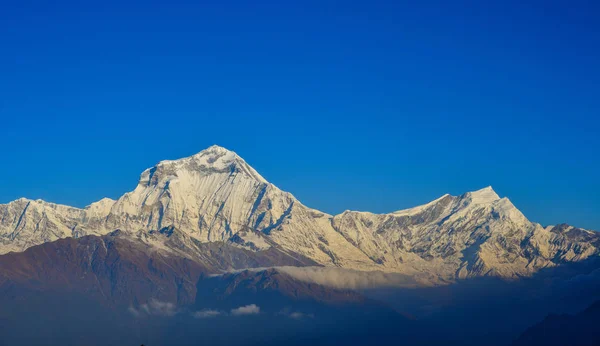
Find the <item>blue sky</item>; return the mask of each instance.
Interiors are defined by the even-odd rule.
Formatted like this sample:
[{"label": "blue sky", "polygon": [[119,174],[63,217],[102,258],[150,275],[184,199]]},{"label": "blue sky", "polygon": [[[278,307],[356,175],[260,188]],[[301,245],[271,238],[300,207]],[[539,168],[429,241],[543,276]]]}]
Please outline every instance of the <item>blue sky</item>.
[{"label": "blue sky", "polygon": [[93,5],[74,2],[0,3],[0,144],[3,153],[0,165],[0,204],[24,196],[82,207],[105,196],[115,198],[134,188],[140,173],[160,160],[189,156],[215,143],[236,151],[271,182],[296,195],[304,204],[333,214],[347,209],[387,212],[421,204],[446,193],[457,194],[491,185],[502,196],[507,196],[533,221],[548,224],[563,222],[600,231],[599,137],[600,93],[600,37],[599,8],[594,2],[470,1],[412,1],[252,2],[221,1],[208,3],[106,2]]}]

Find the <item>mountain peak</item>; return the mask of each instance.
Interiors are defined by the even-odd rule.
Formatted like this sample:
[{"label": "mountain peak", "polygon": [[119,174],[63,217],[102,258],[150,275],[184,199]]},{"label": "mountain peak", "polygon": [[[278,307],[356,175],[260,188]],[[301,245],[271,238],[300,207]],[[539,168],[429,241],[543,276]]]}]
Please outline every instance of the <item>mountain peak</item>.
[{"label": "mountain peak", "polygon": [[495,192],[491,186],[487,186],[487,187],[474,191],[466,193],[464,197],[470,198],[471,202],[477,204],[484,204],[491,203],[500,199],[499,195]]},{"label": "mountain peak", "polygon": [[183,160],[187,159],[203,157],[210,155],[217,156],[239,157],[236,153],[228,149],[218,145],[213,145],[189,157],[183,158],[175,161]]},{"label": "mountain peak", "polygon": [[156,165],[144,171],[140,178],[140,183],[147,185],[160,179],[161,177],[166,178],[176,176],[181,172],[203,172],[204,174],[221,173],[231,174],[236,173],[242,173],[262,183],[267,183],[267,181],[238,155],[234,152],[218,145],[213,145],[191,156],[174,160],[165,160],[161,161]]},{"label": "mountain peak", "polygon": [[228,162],[234,161],[236,159],[243,161],[236,153],[230,150],[217,145],[213,145],[193,155],[179,159],[173,160],[164,160],[159,162],[159,164],[166,164],[184,162],[194,160],[206,161],[205,163],[209,165],[214,165],[221,158]]},{"label": "mountain peak", "polygon": [[215,170],[223,170],[231,172],[241,172],[263,183],[268,183],[256,170],[246,163],[246,161],[233,151],[217,145],[213,145],[188,158],[193,160],[202,167],[208,167]]},{"label": "mountain peak", "polygon": [[196,154],[186,158],[181,159],[175,161],[188,161],[192,160],[196,161],[200,164],[208,167],[212,167],[216,169],[221,169],[226,168],[235,163],[236,161],[245,163],[246,162],[234,152],[222,147],[215,145],[203,150]]},{"label": "mountain peak", "polygon": [[228,152],[232,152],[232,151],[228,149],[223,147],[216,144],[213,145],[207,148],[200,152],[206,152],[204,151],[211,152],[224,152],[224,153]]}]

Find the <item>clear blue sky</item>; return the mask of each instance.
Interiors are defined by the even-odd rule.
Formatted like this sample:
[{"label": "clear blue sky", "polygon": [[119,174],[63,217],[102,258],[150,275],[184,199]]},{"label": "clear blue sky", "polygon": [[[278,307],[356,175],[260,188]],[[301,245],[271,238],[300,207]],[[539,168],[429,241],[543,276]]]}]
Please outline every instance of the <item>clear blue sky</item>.
[{"label": "clear blue sky", "polygon": [[113,1],[96,2],[12,1],[0,3],[0,203],[24,196],[82,207],[105,196],[116,198],[135,187],[140,173],[160,160],[188,156],[216,143],[239,153],[267,179],[311,206],[333,214],[347,209],[387,212],[424,203],[445,193],[457,194],[491,185],[502,196],[507,196],[533,221],[548,224],[563,222],[600,231],[600,119],[600,9],[596,1],[438,1],[373,1],[277,1],[266,3],[216,1],[206,4]]}]

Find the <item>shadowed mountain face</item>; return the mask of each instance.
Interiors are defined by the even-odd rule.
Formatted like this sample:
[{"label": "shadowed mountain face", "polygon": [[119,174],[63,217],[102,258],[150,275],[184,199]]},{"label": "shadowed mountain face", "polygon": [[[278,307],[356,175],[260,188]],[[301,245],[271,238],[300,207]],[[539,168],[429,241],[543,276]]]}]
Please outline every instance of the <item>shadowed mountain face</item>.
[{"label": "shadowed mountain face", "polygon": [[513,344],[515,346],[557,346],[561,345],[584,346],[594,346],[600,344],[600,331],[597,326],[600,322],[600,301],[593,304],[583,311],[574,315],[563,314],[559,315],[554,314],[548,316],[541,322],[530,328],[521,335]]},{"label": "shadowed mountain face", "polygon": [[[279,251],[274,247],[261,252],[254,252],[222,242],[202,243],[193,248],[194,261],[190,259],[188,253],[181,254],[173,251],[177,244],[185,241],[185,237],[177,238],[178,233],[173,231],[167,235],[162,234],[150,241],[146,236],[138,237],[119,231],[103,236],[86,236],[78,239],[70,238],[63,239],[30,248],[21,253],[11,253],[0,257],[0,286],[9,289],[13,287],[26,288],[30,290],[85,293],[87,297],[118,305],[149,301],[151,298],[180,304],[187,304],[194,301],[197,281],[201,274],[213,274],[232,269],[273,266],[280,264],[300,266],[314,264],[308,260],[304,262]],[[189,252],[192,246],[184,246],[183,249]]]},{"label": "shadowed mountain face", "polygon": [[[23,252],[0,256],[0,322],[0,343],[42,345],[51,342],[65,345],[141,344],[197,344],[198,340],[223,345],[278,342],[283,338],[293,338],[296,332],[304,331],[311,340],[317,337],[348,337],[340,326],[375,320],[398,322],[397,327],[412,323],[395,311],[352,291],[336,289],[297,280],[274,269],[221,274],[224,268],[274,265],[290,257],[279,257],[272,247],[263,254],[224,243],[201,244],[199,248],[207,259],[204,264],[150,245],[143,240],[121,232],[114,232],[108,235],[63,239],[30,248]],[[224,332],[233,324],[237,326],[238,338]],[[264,331],[265,324],[279,328],[277,333]],[[288,260],[287,264],[299,266],[303,263]],[[368,334],[364,324],[360,329],[363,336]]]},{"label": "shadowed mountain face", "polygon": [[259,303],[261,307],[277,310],[282,308],[282,302],[297,302],[297,305],[307,308],[307,302],[332,306],[371,306],[375,302],[369,300],[359,293],[354,291],[337,289],[298,280],[276,269],[255,271],[245,271],[213,277],[205,278],[198,283],[197,308],[211,308],[224,304],[229,307],[239,306],[245,303]]},{"label": "shadowed mountain face", "polygon": [[177,301],[182,303],[193,301],[195,293],[195,283],[201,272],[206,272],[212,268],[185,258],[170,256],[157,251],[149,251],[148,247],[129,238],[111,235],[101,237],[89,236],[78,239],[68,238],[30,248],[24,252],[5,255],[0,258],[0,285],[15,290],[13,294],[18,295],[17,287],[42,292],[69,292],[80,293],[104,303],[127,304],[137,301],[145,301],[152,297]]}]

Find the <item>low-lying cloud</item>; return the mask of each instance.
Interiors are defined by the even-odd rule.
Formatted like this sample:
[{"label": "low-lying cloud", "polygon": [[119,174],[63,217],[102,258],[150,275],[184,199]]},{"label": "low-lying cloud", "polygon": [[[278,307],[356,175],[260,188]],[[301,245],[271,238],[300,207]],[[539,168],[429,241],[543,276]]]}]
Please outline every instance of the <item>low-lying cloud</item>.
[{"label": "low-lying cloud", "polygon": [[292,311],[288,308],[284,308],[276,315],[284,316],[289,318],[298,320],[310,318],[314,318],[314,314],[310,313],[306,313],[297,311]]},{"label": "low-lying cloud", "polygon": [[160,301],[152,298],[149,302],[141,305],[137,309],[133,307],[129,307],[128,311],[136,317],[147,316],[162,316],[169,317],[173,316],[178,313],[177,307],[174,303]]},{"label": "low-lying cloud", "polygon": [[301,281],[308,282],[340,289],[363,289],[383,287],[413,287],[417,285],[417,281],[406,275],[395,273],[387,273],[379,271],[373,271],[367,272],[355,270],[330,267],[276,267],[281,272],[287,274],[296,279]]},{"label": "low-lying cloud", "polygon": [[235,316],[250,315],[259,314],[260,312],[260,307],[254,304],[249,304],[251,305],[241,306],[239,307],[231,310],[231,315]]},{"label": "low-lying cloud", "polygon": [[198,319],[211,318],[219,316],[223,314],[221,311],[208,309],[204,309],[204,310],[197,311],[193,313],[192,314],[193,317]]},{"label": "low-lying cloud", "polygon": [[[221,316],[229,316],[233,317],[257,315],[261,313],[261,309],[258,305],[254,304],[243,305],[229,310],[229,311],[213,309],[204,309],[190,312],[189,310],[179,308],[173,303],[152,299],[147,303],[143,304],[136,308],[132,306],[127,310],[137,318],[153,316],[164,317],[172,317],[178,314],[188,314],[197,319],[206,319],[215,318]],[[314,314],[297,311],[292,311],[286,308],[274,314],[298,320],[310,318],[314,318]]]},{"label": "low-lying cloud", "polygon": [[231,309],[229,312],[221,310],[207,309],[196,311],[190,314],[195,318],[200,319],[214,318],[220,316],[242,316],[255,315],[260,313],[260,307],[255,304],[251,304],[247,305],[241,306]]}]

